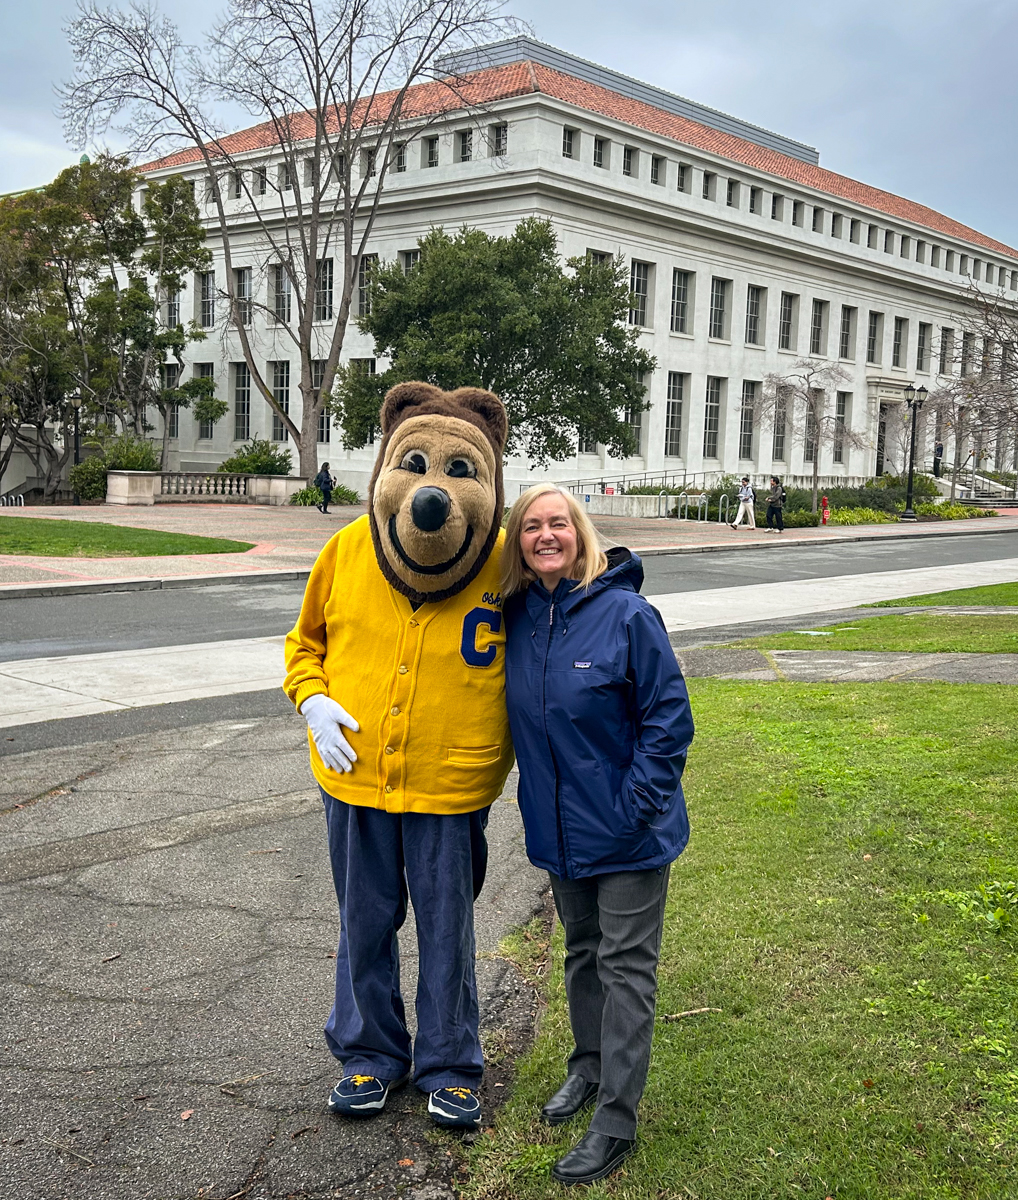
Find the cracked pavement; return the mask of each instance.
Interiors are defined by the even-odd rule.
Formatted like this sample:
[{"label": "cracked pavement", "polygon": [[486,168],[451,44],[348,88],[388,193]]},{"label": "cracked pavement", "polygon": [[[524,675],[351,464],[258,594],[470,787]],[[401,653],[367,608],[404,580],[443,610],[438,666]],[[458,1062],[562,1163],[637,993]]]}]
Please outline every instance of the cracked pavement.
[{"label": "cracked pavement", "polygon": [[[457,1137],[438,1132],[425,1117],[423,1097],[410,1087],[395,1095],[382,1118],[352,1123],[327,1114],[324,1101],[338,1073],[320,1032],[331,1002],[337,921],[320,801],[308,768],[304,723],[295,714],[238,716],[155,731],[119,713],[106,736],[77,746],[5,747],[0,792],[0,936],[3,948],[3,1005],[0,1014],[0,1195],[25,1200],[243,1200],[404,1195],[409,1200],[437,1200],[454,1195]],[[535,995],[514,966],[493,954],[504,934],[544,908],[546,879],[526,861],[512,776],[505,796],[491,808],[489,875],[476,911],[483,1038],[490,1051],[484,1098],[486,1114],[509,1087],[513,1052],[526,1043],[533,1025]],[[406,997],[416,989],[416,951],[412,912],[401,936]]]}]

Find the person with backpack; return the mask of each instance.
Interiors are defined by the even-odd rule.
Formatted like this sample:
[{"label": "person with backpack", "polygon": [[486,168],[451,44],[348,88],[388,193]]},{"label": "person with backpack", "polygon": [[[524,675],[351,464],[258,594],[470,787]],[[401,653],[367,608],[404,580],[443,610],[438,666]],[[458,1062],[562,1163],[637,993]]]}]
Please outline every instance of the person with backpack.
[{"label": "person with backpack", "polygon": [[335,482],[329,471],[329,463],[325,462],[313,482],[313,486],[317,487],[322,493],[322,502],[316,506],[322,513],[328,515],[328,508]]},{"label": "person with backpack", "polygon": [[783,515],[783,506],[787,498],[785,490],[778,476],[771,476],[771,484],[766,511],[767,531],[774,531],[774,520],[776,519],[778,532],[784,532]]},{"label": "person with backpack", "polygon": [[744,476],[738,492],[739,508],[736,520],[730,523],[732,529],[736,529],[741,523],[744,515],[746,518],[748,528],[755,529],[755,514],[754,510],[755,498],[755,492],[750,483],[748,476]]}]

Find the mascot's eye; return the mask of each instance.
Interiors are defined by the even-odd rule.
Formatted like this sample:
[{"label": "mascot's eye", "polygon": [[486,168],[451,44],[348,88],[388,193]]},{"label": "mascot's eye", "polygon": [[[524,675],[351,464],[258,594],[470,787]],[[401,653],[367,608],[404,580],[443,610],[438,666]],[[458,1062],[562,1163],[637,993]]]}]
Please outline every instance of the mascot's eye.
[{"label": "mascot's eye", "polygon": [[429,466],[427,455],[419,451],[413,451],[406,454],[403,458],[400,464],[400,469],[423,475],[426,474]]},{"label": "mascot's eye", "polygon": [[469,460],[464,458],[454,458],[447,463],[445,472],[447,476],[455,478],[476,478],[477,474],[476,466]]}]

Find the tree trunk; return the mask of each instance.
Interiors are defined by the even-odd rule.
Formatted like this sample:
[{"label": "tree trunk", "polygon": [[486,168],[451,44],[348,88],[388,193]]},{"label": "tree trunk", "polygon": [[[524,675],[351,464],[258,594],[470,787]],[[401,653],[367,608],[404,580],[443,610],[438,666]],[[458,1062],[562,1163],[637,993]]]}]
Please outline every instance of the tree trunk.
[{"label": "tree trunk", "polygon": [[319,406],[316,402],[316,397],[312,394],[302,394],[302,415],[300,437],[297,443],[299,475],[309,481],[314,479],[318,472],[318,416]]},{"label": "tree trunk", "polygon": [[170,415],[172,410],[172,406],[165,406],[159,405],[159,410],[163,420],[163,430],[160,469],[164,472],[169,470],[168,461],[169,456],[170,426]]},{"label": "tree trunk", "polygon": [[814,441],[813,452],[813,469],[812,492],[812,512],[815,514],[818,510],[818,493],[819,489],[818,485],[819,463],[819,437]]}]

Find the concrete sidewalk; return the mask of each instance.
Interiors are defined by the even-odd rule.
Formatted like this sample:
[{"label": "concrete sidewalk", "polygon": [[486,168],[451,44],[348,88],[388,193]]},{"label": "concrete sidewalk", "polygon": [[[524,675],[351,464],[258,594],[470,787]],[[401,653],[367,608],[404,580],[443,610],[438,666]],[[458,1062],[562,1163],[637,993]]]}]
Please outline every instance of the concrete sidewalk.
[{"label": "concrete sidewalk", "polygon": [[[159,581],[221,582],[224,575],[242,578],[287,571],[306,575],[329,536],[364,512],[364,505],[336,509],[326,517],[313,508],[198,504],[143,507],[46,507],[4,510],[3,516],[100,522],[254,542],[254,549],[241,554],[191,555],[132,558],[64,558],[0,555],[0,595],[23,596],[83,587],[135,585],[158,586]],[[914,525],[835,526],[789,530],[783,535],[764,531],[732,530],[725,524],[657,519],[593,517],[594,524],[609,544],[623,544],[645,555],[728,551],[791,545],[820,546],[865,541],[947,537],[1018,530],[1018,515],[953,522],[920,522]]]},{"label": "concrete sidewalk", "polygon": [[910,653],[855,651],[760,650],[740,647],[704,647],[676,651],[685,676],[763,681],[814,682],[943,682],[1018,685],[1018,655],[986,653]]}]

